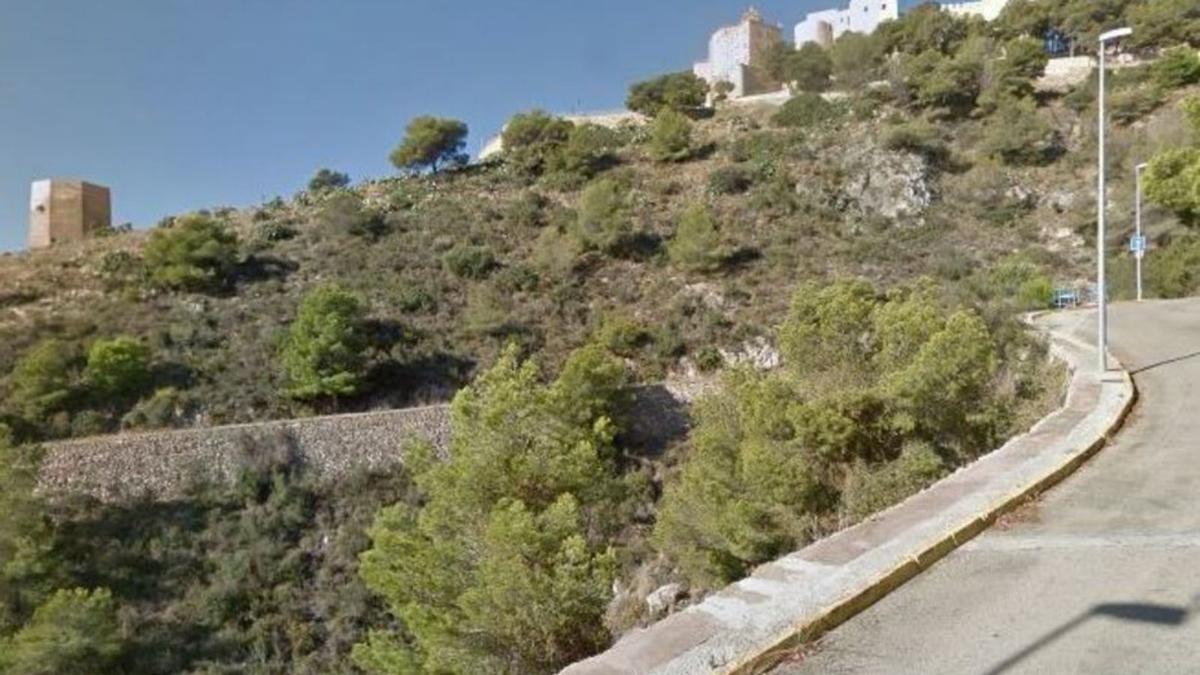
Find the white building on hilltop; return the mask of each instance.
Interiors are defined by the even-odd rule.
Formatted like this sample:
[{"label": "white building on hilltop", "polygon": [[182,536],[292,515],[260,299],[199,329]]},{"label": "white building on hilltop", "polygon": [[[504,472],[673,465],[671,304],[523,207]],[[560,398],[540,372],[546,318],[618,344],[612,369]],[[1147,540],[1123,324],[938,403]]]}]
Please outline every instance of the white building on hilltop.
[{"label": "white building on hilltop", "polygon": [[941,4],[942,9],[952,14],[963,16],[978,16],[988,21],[997,19],[1009,0],[976,0],[967,2],[953,3],[945,3]]},{"label": "white building on hilltop", "polygon": [[845,9],[831,9],[808,14],[803,21],[796,25],[794,35],[797,47],[811,41],[827,46],[843,33],[852,31],[870,35],[884,20],[893,20],[899,17],[899,0],[850,0],[849,7]]},{"label": "white building on hilltop", "polygon": [[779,26],[768,24],[757,10],[750,8],[738,24],[721,28],[711,36],[708,48],[708,60],[693,65],[693,74],[712,85],[725,81],[733,87],[730,96],[735,98],[778,90],[782,86],[780,82],[773,81],[765,71],[765,60],[771,48],[782,41],[782,32]]}]

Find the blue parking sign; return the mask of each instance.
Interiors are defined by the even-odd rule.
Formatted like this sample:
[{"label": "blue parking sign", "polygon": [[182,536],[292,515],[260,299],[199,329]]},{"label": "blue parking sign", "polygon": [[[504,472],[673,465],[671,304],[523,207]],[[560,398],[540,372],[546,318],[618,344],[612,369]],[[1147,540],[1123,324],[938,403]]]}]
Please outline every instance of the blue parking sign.
[{"label": "blue parking sign", "polygon": [[1129,247],[1131,252],[1136,253],[1144,253],[1146,249],[1146,237],[1135,235],[1131,237]]}]

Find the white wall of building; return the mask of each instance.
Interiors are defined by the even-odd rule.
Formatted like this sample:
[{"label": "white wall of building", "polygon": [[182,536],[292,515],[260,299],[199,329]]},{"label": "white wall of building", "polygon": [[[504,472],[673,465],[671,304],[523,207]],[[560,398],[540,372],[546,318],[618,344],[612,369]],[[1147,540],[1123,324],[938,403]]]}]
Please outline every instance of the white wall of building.
[{"label": "white wall of building", "polygon": [[725,27],[718,30],[711,36],[708,47],[708,60],[694,64],[693,73],[711,84],[721,81],[730,82],[734,88],[732,96],[741,96],[744,91],[744,75],[743,66],[750,62],[750,34],[749,25],[743,22],[737,25]]},{"label": "white wall of building", "polygon": [[995,20],[1010,0],[976,0],[971,2],[951,3],[945,3],[941,5],[944,10],[950,13],[962,16],[978,16],[988,21]]},{"label": "white wall of building", "polygon": [[825,37],[822,25],[828,26],[828,37],[835,39],[843,33],[850,31],[868,34],[873,32],[882,21],[899,18],[899,0],[850,0],[849,8],[825,10],[808,14],[805,19],[795,26],[794,36],[796,45],[801,45],[807,42],[823,42]]}]

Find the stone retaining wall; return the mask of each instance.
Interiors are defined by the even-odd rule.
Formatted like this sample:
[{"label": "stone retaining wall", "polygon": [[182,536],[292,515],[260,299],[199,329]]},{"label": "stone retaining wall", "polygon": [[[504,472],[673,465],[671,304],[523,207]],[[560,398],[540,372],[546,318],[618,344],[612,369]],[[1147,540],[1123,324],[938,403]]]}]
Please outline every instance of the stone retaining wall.
[{"label": "stone retaining wall", "polygon": [[[48,444],[40,478],[42,492],[86,494],[109,502],[140,498],[167,499],[178,495],[197,480],[222,481],[233,479],[247,454],[286,447],[323,477],[336,478],[354,469],[380,470],[403,462],[404,445],[415,439],[426,440],[442,451],[448,450],[450,438],[449,404],[426,407],[208,428],[122,434]],[[659,384],[636,388],[635,402],[627,417],[627,442],[647,452],[656,453],[687,430],[686,395]]]}]

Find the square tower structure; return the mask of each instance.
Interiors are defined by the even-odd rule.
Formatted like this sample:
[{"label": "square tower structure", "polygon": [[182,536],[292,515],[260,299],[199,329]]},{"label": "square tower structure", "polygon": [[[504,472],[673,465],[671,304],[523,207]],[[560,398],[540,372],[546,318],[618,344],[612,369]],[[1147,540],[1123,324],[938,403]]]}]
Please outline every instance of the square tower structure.
[{"label": "square tower structure", "polygon": [[33,182],[31,188],[29,231],[29,248],[34,249],[46,248],[60,242],[84,240],[96,232],[111,227],[111,201],[110,190],[106,187],[79,180],[67,179],[47,179]]},{"label": "square tower structure", "polygon": [[750,8],[738,24],[721,28],[711,36],[708,47],[708,60],[693,65],[693,73],[713,86],[719,82],[727,82],[732,86],[731,97],[735,98],[777,91],[783,84],[774,80],[767,74],[765,64],[772,47],[782,41],[782,32],[779,26],[768,24],[757,10]]}]

